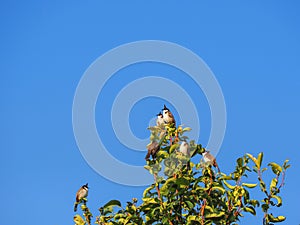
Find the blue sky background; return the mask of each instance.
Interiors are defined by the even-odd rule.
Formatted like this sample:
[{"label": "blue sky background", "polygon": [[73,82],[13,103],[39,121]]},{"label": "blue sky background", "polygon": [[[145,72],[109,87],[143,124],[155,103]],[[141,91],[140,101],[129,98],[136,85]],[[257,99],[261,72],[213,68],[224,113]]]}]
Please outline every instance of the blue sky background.
[{"label": "blue sky background", "polygon": [[[174,42],[190,49],[201,57],[213,71],[220,84],[225,98],[228,118],[225,139],[217,157],[222,170],[227,173],[234,169],[234,159],[248,152],[255,154],[265,151],[265,162],[275,161],[280,163],[290,158],[292,166],[287,175],[286,184],[282,192],[283,206],[279,212],[288,218],[283,224],[299,224],[299,176],[300,78],[300,35],[299,26],[300,18],[298,1],[190,1],[186,3],[171,1],[64,1],[12,1],[1,2],[0,13],[1,40],[0,83],[1,125],[0,189],[2,194],[0,208],[2,224],[45,224],[73,224],[73,206],[76,190],[87,181],[91,185],[89,205],[96,217],[98,207],[112,199],[119,199],[124,203],[134,197],[141,198],[143,187],[129,187],[113,183],[103,178],[89,167],[77,147],[72,128],[72,102],[77,85],[84,72],[93,61],[110,49],[132,41],[154,39]],[[113,76],[106,85],[99,97],[96,107],[96,119],[98,131],[113,155],[122,161],[136,165],[143,165],[145,153],[128,150],[118,142],[111,128],[109,113],[115,94],[131,80],[151,74],[160,75],[178,82],[187,87],[198,108],[201,122],[201,143],[207,143],[210,129],[210,112],[205,98],[179,70],[163,65],[147,63],[126,68]],[[148,98],[135,105],[129,119],[133,132],[139,137],[148,137],[148,122],[165,101],[155,98]],[[247,214],[240,224],[261,224],[261,218],[253,218]],[[182,112],[175,112],[176,118]]]}]

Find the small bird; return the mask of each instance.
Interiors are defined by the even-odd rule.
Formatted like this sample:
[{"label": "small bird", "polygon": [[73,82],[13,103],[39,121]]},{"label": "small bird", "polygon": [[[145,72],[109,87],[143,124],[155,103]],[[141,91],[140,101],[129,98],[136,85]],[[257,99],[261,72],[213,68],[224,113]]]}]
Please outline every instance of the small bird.
[{"label": "small bird", "polygon": [[145,158],[145,160],[149,160],[151,154],[153,160],[154,158],[155,160],[156,154],[159,150],[160,148],[159,144],[155,141],[152,142],[152,143],[147,146],[148,152]]},{"label": "small bird", "polygon": [[179,151],[180,152],[184,155],[186,156],[190,156],[190,151],[188,143],[185,141],[183,141],[180,146]]},{"label": "small bird", "polygon": [[212,165],[217,168],[219,173],[220,173],[220,170],[216,161],[216,159],[211,153],[210,155],[210,151],[206,150],[202,155],[203,155],[203,158],[205,162],[208,162]]},{"label": "small bird", "polygon": [[157,114],[157,117],[156,124],[159,128],[160,127],[165,123],[163,118],[163,114],[160,112],[161,113]]},{"label": "small bird", "polygon": [[174,124],[174,126],[176,126],[176,122],[173,115],[170,110],[166,107],[166,106],[165,104],[163,110],[162,108],[163,112],[163,119],[165,122],[166,123],[170,124]]},{"label": "small bird", "polygon": [[89,186],[88,188],[88,183],[84,184],[86,185],[81,186],[79,190],[77,191],[76,196],[76,201],[74,207],[74,212],[76,212],[77,211],[77,207],[81,200],[82,199],[88,196],[88,192]]}]

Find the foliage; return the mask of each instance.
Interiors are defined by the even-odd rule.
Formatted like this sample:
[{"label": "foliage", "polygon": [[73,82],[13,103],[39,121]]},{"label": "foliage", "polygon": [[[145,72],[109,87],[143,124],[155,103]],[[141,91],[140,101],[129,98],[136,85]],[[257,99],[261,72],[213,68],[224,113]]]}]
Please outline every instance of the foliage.
[{"label": "foliage", "polygon": [[[237,159],[235,169],[233,172],[227,175],[221,172],[219,173],[213,168],[211,164],[202,162],[194,163],[192,160],[206,151],[203,146],[192,141],[189,142],[190,155],[184,155],[178,151],[179,143],[188,139],[185,133],[191,129],[180,126],[177,128],[171,125],[165,125],[165,127],[148,127],[151,132],[150,141],[159,143],[159,151],[153,156],[152,160],[147,160],[145,167],[154,177],[154,183],[145,189],[143,194],[142,203],[138,205],[135,198],[124,207],[121,204],[118,200],[112,200],[103,206],[99,208],[100,215],[96,217],[96,224],[103,225],[136,224],[140,225],[161,224],[168,224],[172,225],[183,224],[197,224],[201,225],[216,224],[237,224],[246,212],[255,216],[258,208],[261,208],[264,214],[263,221],[263,225],[268,225],[286,220],[284,216],[275,216],[270,212],[273,207],[282,207],[282,200],[279,194],[284,183],[286,171],[290,166],[287,159],[281,166],[273,162],[268,164],[275,176],[268,185],[263,179],[263,175],[267,169],[262,167],[263,153],[259,153],[257,157],[247,154]],[[250,195],[252,189],[257,188],[266,196],[262,199],[257,199]],[[249,173],[256,173],[258,178],[257,183],[247,183]],[[81,225],[84,223],[77,223],[75,224]],[[82,210],[87,210],[85,206]],[[85,220],[89,225],[89,221]]]}]

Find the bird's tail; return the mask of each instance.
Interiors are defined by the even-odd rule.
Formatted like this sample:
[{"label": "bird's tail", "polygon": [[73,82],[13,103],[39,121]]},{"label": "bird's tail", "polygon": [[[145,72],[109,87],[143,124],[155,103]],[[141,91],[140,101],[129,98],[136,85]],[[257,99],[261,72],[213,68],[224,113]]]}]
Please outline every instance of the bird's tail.
[{"label": "bird's tail", "polygon": [[218,172],[219,173],[220,173],[220,169],[216,161],[214,161],[214,166],[217,168]]},{"label": "bird's tail", "polygon": [[146,161],[149,160],[151,152],[148,150],[148,152],[145,158]]},{"label": "bird's tail", "polygon": [[75,202],[74,207],[74,212],[78,211],[77,210],[78,202]]}]

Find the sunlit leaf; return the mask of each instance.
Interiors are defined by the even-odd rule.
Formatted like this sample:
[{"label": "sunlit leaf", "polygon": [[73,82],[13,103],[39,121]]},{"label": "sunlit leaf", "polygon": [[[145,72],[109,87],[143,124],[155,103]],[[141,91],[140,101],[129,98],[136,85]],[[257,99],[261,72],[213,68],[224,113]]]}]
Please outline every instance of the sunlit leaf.
[{"label": "sunlit leaf", "polygon": [[283,216],[274,217],[272,214],[268,214],[268,218],[270,222],[274,222],[275,223],[284,221],[286,218]]},{"label": "sunlit leaf", "polygon": [[243,183],[242,182],[242,186],[244,186],[249,188],[253,188],[257,186],[257,184]]},{"label": "sunlit leaf", "polygon": [[271,195],[271,198],[273,198],[277,200],[277,202],[276,206],[279,207],[282,205],[282,200],[280,196],[275,195]]},{"label": "sunlit leaf", "polygon": [[225,189],[222,187],[218,186],[214,186],[213,188],[212,186],[212,191],[217,190],[223,193],[225,193]]},{"label": "sunlit leaf", "polygon": [[80,215],[76,214],[73,219],[75,223],[75,225],[85,225],[85,223],[83,219]]},{"label": "sunlit leaf", "polygon": [[218,213],[210,213],[205,216],[207,218],[205,219],[216,218],[221,217],[225,215],[225,212],[220,212]]},{"label": "sunlit leaf", "polygon": [[182,131],[183,132],[190,131],[193,130],[189,127],[185,127]]},{"label": "sunlit leaf", "polygon": [[249,207],[245,207],[242,209],[246,212],[249,212],[254,215],[256,215],[256,211],[255,211],[254,207],[250,206]]},{"label": "sunlit leaf", "polygon": [[223,182],[228,188],[233,190],[233,188],[234,190],[236,186],[231,185],[227,182],[224,180],[223,181]]},{"label": "sunlit leaf", "polygon": [[170,147],[169,152],[170,154],[174,152],[175,149],[179,147],[179,144],[174,144]]},{"label": "sunlit leaf", "polygon": [[282,172],[282,170],[281,165],[280,167],[277,163],[271,162],[273,163],[269,163],[268,166],[271,166],[273,173],[277,175],[281,172]]},{"label": "sunlit leaf", "polygon": [[263,153],[262,152],[260,153],[259,154],[257,158],[257,166],[259,170],[261,167],[262,162],[263,158]]},{"label": "sunlit leaf", "polygon": [[257,159],[252,155],[248,153],[246,154],[257,166]]}]

